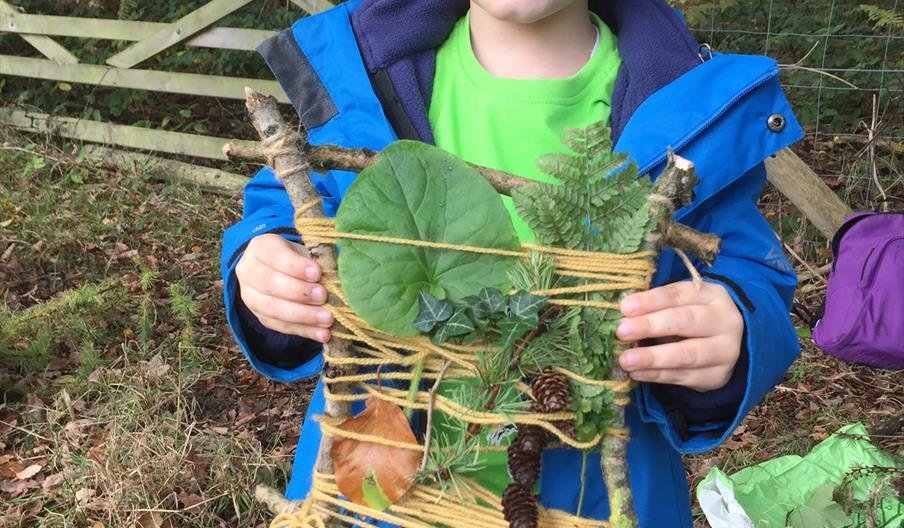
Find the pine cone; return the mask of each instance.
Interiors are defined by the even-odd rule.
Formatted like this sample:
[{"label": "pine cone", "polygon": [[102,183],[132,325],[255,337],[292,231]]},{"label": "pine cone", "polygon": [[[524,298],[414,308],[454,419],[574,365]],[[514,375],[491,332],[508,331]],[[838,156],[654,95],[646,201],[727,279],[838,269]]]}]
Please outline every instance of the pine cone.
[{"label": "pine cone", "polygon": [[535,425],[519,425],[517,435],[510,447],[509,450],[515,449],[527,453],[539,455],[545,447],[548,442],[549,436],[545,429]]},{"label": "pine cone", "polygon": [[515,481],[526,488],[531,488],[537,481],[539,477],[541,469],[541,461],[540,454],[523,451],[516,449],[516,444],[513,443],[508,450],[508,466],[510,474]]},{"label": "pine cone", "polygon": [[571,396],[568,380],[562,375],[557,373],[550,367],[546,367],[543,374],[537,377],[532,384],[532,391],[541,412],[551,413],[564,411],[568,408],[571,402]]},{"label": "pine cone", "polygon": [[537,528],[538,524],[538,509],[536,497],[528,490],[516,483],[509,486],[504,492],[502,498],[503,513],[506,520],[511,528]]},{"label": "pine cone", "polygon": [[566,436],[572,439],[576,439],[576,424],[574,420],[562,420],[554,423],[555,426]]}]

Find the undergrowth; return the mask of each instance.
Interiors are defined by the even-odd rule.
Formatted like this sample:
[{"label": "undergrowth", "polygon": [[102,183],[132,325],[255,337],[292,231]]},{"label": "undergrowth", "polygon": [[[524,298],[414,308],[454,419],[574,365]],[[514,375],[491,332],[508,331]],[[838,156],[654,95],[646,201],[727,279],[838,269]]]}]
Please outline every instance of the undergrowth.
[{"label": "undergrowth", "polygon": [[[239,211],[237,200],[203,195],[198,189],[174,181],[156,183],[141,174],[110,172],[79,160],[78,149],[0,131],[0,405],[0,527],[154,526],[159,527],[260,526],[269,518],[251,498],[256,483],[284,487],[308,391],[307,386],[271,384],[252,372],[226,330],[218,263],[220,236]],[[15,475],[30,467],[35,473],[19,480]]]}]

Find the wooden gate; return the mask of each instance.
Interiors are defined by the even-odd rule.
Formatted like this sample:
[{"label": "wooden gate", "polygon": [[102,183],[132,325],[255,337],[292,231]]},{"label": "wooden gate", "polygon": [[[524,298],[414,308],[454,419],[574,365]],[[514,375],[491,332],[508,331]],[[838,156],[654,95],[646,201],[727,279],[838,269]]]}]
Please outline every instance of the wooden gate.
[{"label": "wooden gate", "polygon": [[[24,13],[4,0],[0,0],[0,33],[16,33],[42,54],[43,58],[0,55],[0,75],[19,76],[52,81],[190,95],[244,100],[244,88],[248,86],[288,104],[288,99],[276,81],[144,69],[140,66],[148,59],[175,46],[198,47],[252,52],[264,40],[274,35],[275,31],[221,27],[213,27],[216,22],[256,0],[213,0],[176,21],[168,23],[40,15]],[[0,123],[29,132],[50,131],[61,136],[100,144],[211,159],[226,160],[221,148],[227,140],[222,138],[55,116],[8,107],[0,107]],[[53,37],[90,38],[134,42],[130,46],[107,59],[105,65],[84,64]],[[333,6],[328,0],[290,0],[294,4],[311,15]]]}]

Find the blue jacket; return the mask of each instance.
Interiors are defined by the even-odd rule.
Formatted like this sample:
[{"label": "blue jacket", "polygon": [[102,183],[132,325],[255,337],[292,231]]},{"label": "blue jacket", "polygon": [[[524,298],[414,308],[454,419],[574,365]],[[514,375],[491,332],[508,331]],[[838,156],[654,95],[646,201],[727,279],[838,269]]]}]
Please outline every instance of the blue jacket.
[{"label": "blue jacket", "polygon": [[[669,146],[695,163],[701,179],[694,203],[676,212],[675,218],[700,230],[715,233],[723,239],[723,250],[711,268],[698,264],[706,279],[726,287],[742,314],[746,325],[744,348],[734,376],[725,388],[703,394],[673,386],[642,384],[635,392],[625,415],[631,431],[628,458],[631,482],[641,527],[691,527],[688,491],[680,455],[714,448],[729,436],[746,414],[780,378],[799,352],[796,334],[787,315],[797,281],[772,231],[755,206],[766,180],[763,159],[803,137],[779,85],[777,63],[766,57],[712,54],[700,48],[678,15],[661,0],[590,1],[592,9],[616,32],[623,63],[613,96],[611,124],[615,150],[630,154],[644,172],[660,173]],[[308,130],[311,143],[380,149],[399,137],[433,141],[427,116],[435,64],[435,51],[468,7],[468,0],[353,0],[324,13],[301,20],[260,48]],[[234,268],[251,238],[264,233],[278,233],[294,241],[293,210],[284,189],[269,169],[261,170],[245,188],[244,219],[226,231],[221,260],[228,320],[242,350],[258,371],[273,380],[290,381],[318,375],[323,364],[317,347],[308,341],[266,330],[241,303]],[[540,475],[540,501],[546,506],[574,512],[577,506],[581,454],[573,450],[555,449],[544,453],[543,466],[556,469]],[[320,437],[316,421],[305,420],[286,496],[297,500],[307,494]],[[583,516],[608,519],[608,503],[596,455],[589,461]],[[328,215],[332,215],[356,174],[337,171],[315,178]],[[671,251],[661,253],[654,285],[686,279],[686,269]],[[308,409],[308,416],[323,413],[322,387],[319,382]]]}]

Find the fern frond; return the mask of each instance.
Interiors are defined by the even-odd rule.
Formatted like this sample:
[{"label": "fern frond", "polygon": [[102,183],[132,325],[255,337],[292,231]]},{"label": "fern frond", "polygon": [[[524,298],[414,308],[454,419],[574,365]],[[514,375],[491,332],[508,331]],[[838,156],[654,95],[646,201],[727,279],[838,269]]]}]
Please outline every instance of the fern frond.
[{"label": "fern frond", "polygon": [[904,29],[904,15],[875,5],[861,4],[854,10],[865,13],[876,31],[885,29],[900,30]]}]

